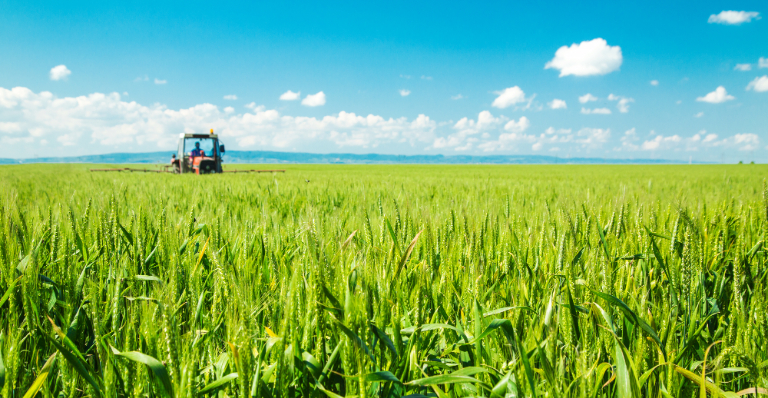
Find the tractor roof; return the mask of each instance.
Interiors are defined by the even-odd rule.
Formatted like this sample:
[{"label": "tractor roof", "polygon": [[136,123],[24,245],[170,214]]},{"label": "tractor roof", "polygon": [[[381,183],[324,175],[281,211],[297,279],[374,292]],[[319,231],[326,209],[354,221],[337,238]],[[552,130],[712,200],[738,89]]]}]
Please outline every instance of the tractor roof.
[{"label": "tractor roof", "polygon": [[216,139],[219,137],[215,134],[209,134],[201,133],[203,134],[195,133],[181,133],[179,137],[182,138],[212,138]]}]

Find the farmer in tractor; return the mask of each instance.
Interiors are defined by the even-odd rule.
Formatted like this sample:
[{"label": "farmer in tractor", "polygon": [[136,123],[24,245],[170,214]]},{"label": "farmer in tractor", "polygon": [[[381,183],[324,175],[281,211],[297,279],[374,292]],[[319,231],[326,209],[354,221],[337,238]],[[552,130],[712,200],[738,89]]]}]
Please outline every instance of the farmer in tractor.
[{"label": "farmer in tractor", "polygon": [[204,156],[204,152],[200,147],[200,142],[196,142],[195,145],[195,149],[192,150],[190,154],[190,157],[195,157]]}]

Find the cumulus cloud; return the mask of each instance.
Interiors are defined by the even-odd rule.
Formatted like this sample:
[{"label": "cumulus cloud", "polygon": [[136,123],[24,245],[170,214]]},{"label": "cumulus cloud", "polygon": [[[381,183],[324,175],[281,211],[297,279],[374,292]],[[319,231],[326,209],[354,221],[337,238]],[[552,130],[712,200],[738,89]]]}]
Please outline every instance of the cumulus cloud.
[{"label": "cumulus cloud", "polygon": [[736,11],[731,10],[727,11],[723,10],[718,14],[711,14],[708,20],[708,23],[713,23],[729,25],[738,25],[744,23],[749,23],[754,19],[756,20],[761,18],[758,12]]},{"label": "cumulus cloud", "polygon": [[50,71],[49,74],[51,80],[56,81],[62,80],[66,80],[71,73],[71,72],[64,64],[53,67]]},{"label": "cumulus cloud", "polygon": [[279,99],[285,101],[291,101],[300,99],[300,91],[296,92],[291,92],[293,91],[289,90],[284,93],[280,95]]},{"label": "cumulus cloud", "polygon": [[545,69],[556,69],[560,71],[560,77],[571,75],[578,76],[604,75],[619,69],[623,60],[621,49],[619,46],[609,46],[606,40],[601,38],[597,38],[590,41],[583,41],[579,44],[573,43],[570,47],[566,46],[562,46],[557,50],[553,59],[545,64]]},{"label": "cumulus cloud", "polygon": [[739,71],[750,71],[752,68],[751,64],[747,64],[749,63],[745,64],[736,64],[734,68],[734,70]]},{"label": "cumulus cloud", "polygon": [[760,57],[758,61],[758,67],[761,68],[768,68],[768,58]]},{"label": "cumulus cloud", "polygon": [[163,80],[156,78],[154,80],[154,84],[159,85],[163,85],[167,83],[167,80]]},{"label": "cumulus cloud", "polygon": [[768,91],[768,75],[763,75],[765,76],[757,77],[753,80],[747,85],[746,90],[753,90],[756,92],[764,92]]},{"label": "cumulus cloud", "polygon": [[553,99],[553,101],[548,103],[548,106],[552,109],[567,109],[567,105],[565,101],[560,99]]},{"label": "cumulus cloud", "polygon": [[319,93],[307,95],[302,101],[301,104],[307,106],[312,107],[323,106],[326,102],[326,97],[324,92],[320,91]]},{"label": "cumulus cloud", "polygon": [[530,123],[529,119],[523,116],[517,121],[511,120],[504,125],[504,130],[515,133],[522,133],[530,127]]},{"label": "cumulus cloud", "polygon": [[657,86],[659,85],[659,81],[657,80],[651,80],[650,83],[652,86]]},{"label": "cumulus cloud", "polygon": [[628,113],[629,109],[629,104],[635,101],[633,98],[629,98],[612,94],[610,94],[608,98],[609,101],[617,101],[617,108],[620,113]]},{"label": "cumulus cloud", "polygon": [[581,109],[581,113],[584,114],[600,114],[605,115],[610,114],[612,113],[610,109],[606,108],[597,108],[591,109],[582,107]]},{"label": "cumulus cloud", "polygon": [[723,86],[718,86],[714,91],[709,93],[702,97],[697,97],[696,101],[716,104],[725,102],[731,100],[735,99],[735,97],[728,94],[726,90]]},{"label": "cumulus cloud", "polygon": [[[451,148],[457,151],[463,151],[471,149],[483,138],[488,138],[488,132],[493,131],[504,125],[509,119],[503,116],[497,117],[493,116],[490,111],[484,110],[479,113],[476,120],[465,117],[456,122],[452,128],[455,132],[445,137],[439,137],[435,139],[431,147],[436,149]],[[510,125],[510,129],[527,129],[529,125],[528,118],[522,117],[519,121]]]},{"label": "cumulus cloud", "polygon": [[589,93],[586,94],[578,98],[580,103],[584,104],[588,102],[596,101],[599,99],[598,98]]},{"label": "cumulus cloud", "polygon": [[309,149],[313,143],[324,142],[340,147],[372,148],[386,143],[427,145],[432,142],[437,124],[427,116],[421,115],[414,119],[400,118],[385,118],[372,114],[367,116],[344,112],[318,118],[281,115],[278,111],[248,103],[248,112],[237,114],[231,106],[221,109],[215,105],[206,103],[183,109],[175,110],[159,104],[146,106],[133,102],[124,101],[118,93],[105,94],[97,93],[84,96],[59,98],[48,92],[35,93],[23,86],[8,90],[0,87],[0,139],[4,144],[13,143],[41,144],[43,140],[55,142],[62,146],[77,145],[103,146],[102,152],[116,147],[121,148],[135,144],[143,148],[156,147],[162,149],[174,148],[179,132],[190,133],[214,128],[223,140],[241,148],[261,147],[280,148],[302,145]]},{"label": "cumulus cloud", "polygon": [[231,94],[229,95],[225,95],[223,98],[223,99],[228,100],[236,100],[238,99],[237,95]]},{"label": "cumulus cloud", "polygon": [[400,91],[399,89],[399,94],[404,97],[408,96],[411,92],[410,90],[405,89],[401,89]]},{"label": "cumulus cloud", "polygon": [[499,96],[493,101],[492,106],[498,108],[503,109],[516,104],[526,101],[525,94],[522,89],[518,86],[514,86],[495,93]]}]

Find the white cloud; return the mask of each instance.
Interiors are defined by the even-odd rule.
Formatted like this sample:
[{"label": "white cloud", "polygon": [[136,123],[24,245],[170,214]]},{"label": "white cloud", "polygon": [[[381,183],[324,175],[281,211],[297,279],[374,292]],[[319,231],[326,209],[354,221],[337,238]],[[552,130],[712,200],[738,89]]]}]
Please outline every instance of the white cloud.
[{"label": "white cloud", "polygon": [[514,87],[507,88],[500,92],[495,92],[499,96],[493,101],[492,106],[498,108],[503,109],[516,104],[526,101],[525,95],[522,89],[517,86],[512,86]]},{"label": "white cloud", "polygon": [[585,103],[598,100],[598,98],[589,93],[585,94],[585,95],[578,97],[580,103],[585,104]]},{"label": "white cloud", "polygon": [[562,46],[556,51],[555,56],[552,60],[546,63],[545,69],[553,68],[560,71],[560,77],[571,75],[578,76],[604,75],[619,69],[622,63],[623,59],[621,50],[619,46],[609,46],[605,40],[601,38],[597,38],[590,41],[583,41],[579,44],[573,43],[570,47],[566,46]]},{"label": "white cloud", "polygon": [[118,93],[105,94],[96,93],[85,96],[59,98],[48,92],[35,93],[25,87],[17,87],[11,90],[0,88],[0,136],[4,144],[15,142],[20,145],[27,143],[37,145],[44,140],[62,145],[76,145],[80,148],[90,146],[104,152],[133,145],[146,151],[153,147],[171,150],[175,145],[179,132],[206,131],[212,127],[233,148],[267,147],[276,149],[304,145],[305,150],[323,142],[340,147],[353,147],[370,148],[389,143],[394,144],[427,145],[433,142],[437,123],[423,114],[412,120],[406,118],[388,119],[375,115],[364,116],[346,112],[316,118],[282,115],[276,110],[269,110],[251,103],[248,112],[237,114],[232,107],[220,108],[212,104],[200,104],[189,108],[174,110],[158,104],[149,106],[123,101]]},{"label": "white cloud", "polygon": [[657,80],[651,80],[650,83],[652,86],[657,86],[659,85],[659,81]]},{"label": "white cloud", "polygon": [[254,102],[252,102],[245,105],[244,106],[245,108],[252,109],[252,110],[258,112],[263,111],[267,108],[263,105],[258,105]]},{"label": "white cloud", "polygon": [[279,99],[281,100],[288,101],[296,100],[300,99],[300,91],[296,92],[291,92],[293,91],[289,90],[284,93],[280,95]]},{"label": "white cloud", "polygon": [[312,107],[323,106],[326,102],[326,97],[324,92],[320,91],[319,93],[307,95],[302,101],[301,104],[307,106]]},{"label": "white cloud", "polygon": [[718,140],[718,134],[708,134],[706,130],[701,130],[694,135],[686,138],[679,135],[664,136],[651,131],[650,133],[653,138],[645,140],[641,145],[634,144],[639,140],[634,129],[626,132],[622,140],[622,146],[614,149],[620,151],[670,151],[674,152],[685,151],[698,151],[702,149],[725,148],[746,151],[757,149],[760,142],[757,134],[739,134],[723,139]]},{"label": "white cloud", "polygon": [[537,151],[541,150],[541,149],[543,145],[541,142],[536,142],[538,143],[533,144],[531,148],[532,148],[533,151]]},{"label": "white cloud", "polygon": [[523,116],[516,122],[515,120],[511,120],[504,126],[504,130],[515,133],[522,133],[530,127],[530,123],[529,119]]},{"label": "white cloud", "polygon": [[548,135],[566,135],[571,134],[572,130],[570,129],[555,129],[554,127],[550,127],[545,130],[545,134]]},{"label": "white cloud", "polygon": [[704,112],[699,112],[694,115],[695,118],[699,118],[703,116],[704,114]]},{"label": "white cloud", "polygon": [[746,88],[746,90],[753,90],[756,92],[764,92],[768,91],[768,75],[763,75],[765,76],[757,77],[751,81]]},{"label": "white cloud", "polygon": [[56,81],[62,80],[66,80],[71,73],[71,72],[64,64],[53,67],[49,73],[51,80]]},{"label": "white cloud", "polygon": [[454,96],[451,96],[451,99],[454,100],[459,100],[465,98],[460,94],[458,94]]},{"label": "white cloud", "polygon": [[223,98],[223,99],[228,100],[236,100],[238,99],[237,95],[231,94],[229,95],[225,95]]},{"label": "white cloud", "polygon": [[590,128],[581,128],[576,134],[576,136],[573,141],[585,147],[594,148],[599,148],[610,139],[611,135],[610,129]]},{"label": "white cloud", "polygon": [[159,85],[163,85],[167,83],[167,80],[163,80],[156,78],[154,80],[154,84]]},{"label": "white cloud", "polygon": [[609,101],[617,101],[617,109],[622,113],[628,113],[629,109],[629,104],[634,101],[634,99],[615,95],[611,93],[608,98]]},{"label": "white cloud", "polygon": [[409,95],[412,92],[409,90],[405,89],[401,89],[400,91],[399,89],[399,94],[404,97]]},{"label": "white cloud", "polygon": [[768,58],[760,57],[758,61],[758,67],[761,68],[768,68]]},{"label": "white cloud", "polygon": [[679,143],[682,139],[680,136],[676,135],[665,137],[661,135],[657,135],[654,139],[644,141],[640,148],[647,151],[653,151],[657,150],[661,148],[662,150],[669,149],[666,144],[673,143]]},{"label": "white cloud", "polygon": [[423,75],[422,74],[421,79],[426,80],[432,80],[434,79],[430,76]]},{"label": "white cloud", "polygon": [[149,79],[147,75],[143,75],[145,76],[140,76],[135,78],[134,81],[135,82],[137,82],[148,81]]},{"label": "white cloud", "polygon": [[634,143],[638,141],[635,127],[631,129],[626,131],[625,132],[621,139],[622,146],[614,149],[620,151],[635,151],[639,149],[639,146]]},{"label": "white cloud", "polygon": [[[477,120],[470,119],[465,117],[456,122],[452,128],[457,131],[445,137],[440,137],[436,138],[431,147],[436,149],[451,148],[460,151],[472,149],[476,143],[489,137],[488,132],[496,130],[510,119],[503,116],[495,117],[488,111],[484,110],[478,114]],[[522,117],[518,122],[511,121],[512,125],[507,124],[510,129],[523,131],[529,127],[530,123],[527,118]]]},{"label": "white cloud", "polygon": [[747,23],[751,22],[754,19],[759,19],[761,18],[758,12],[736,11],[730,10],[732,11],[722,11],[718,14],[711,14],[708,20],[708,23],[714,23],[730,25],[738,25],[746,22]]},{"label": "white cloud", "polygon": [[584,114],[601,114],[605,115],[610,114],[612,113],[610,109],[606,108],[598,108],[590,109],[582,107],[581,109],[581,113]]},{"label": "white cloud", "polygon": [[737,149],[744,151],[750,151],[756,149],[759,145],[759,137],[755,134],[751,134],[736,134],[733,138],[734,144],[740,147]]},{"label": "white cloud", "polygon": [[751,64],[747,64],[749,63],[745,64],[736,64],[734,68],[734,70],[741,71],[750,71],[752,68]]},{"label": "white cloud", "polygon": [[560,99],[552,99],[554,100],[547,105],[552,109],[567,109],[567,105],[565,101]]},{"label": "white cloud", "polygon": [[718,86],[715,91],[709,93],[702,97],[698,97],[695,101],[711,103],[715,104],[724,102],[735,99],[735,97],[728,94],[726,90],[723,86]]}]

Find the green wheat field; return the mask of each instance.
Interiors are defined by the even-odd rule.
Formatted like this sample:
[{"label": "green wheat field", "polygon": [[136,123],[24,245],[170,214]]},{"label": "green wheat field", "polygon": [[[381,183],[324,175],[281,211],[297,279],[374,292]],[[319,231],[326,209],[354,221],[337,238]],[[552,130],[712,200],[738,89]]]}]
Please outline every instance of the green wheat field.
[{"label": "green wheat field", "polygon": [[87,165],[6,165],[0,168],[0,390],[2,398],[63,397],[708,397],[768,394],[768,254],[764,244],[768,228],[767,165],[593,166],[403,166],[285,165],[285,174],[234,174],[201,176],[140,173],[90,173]]}]

